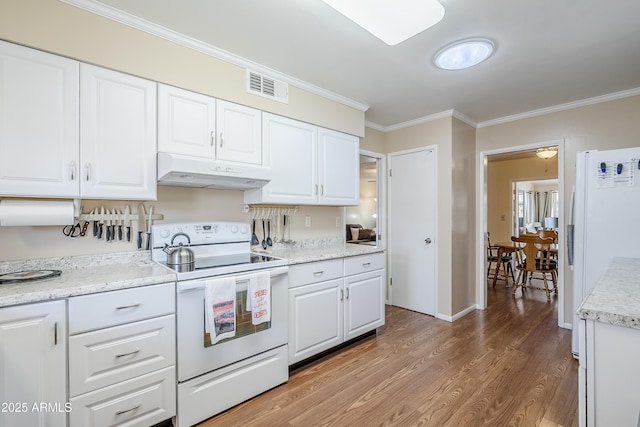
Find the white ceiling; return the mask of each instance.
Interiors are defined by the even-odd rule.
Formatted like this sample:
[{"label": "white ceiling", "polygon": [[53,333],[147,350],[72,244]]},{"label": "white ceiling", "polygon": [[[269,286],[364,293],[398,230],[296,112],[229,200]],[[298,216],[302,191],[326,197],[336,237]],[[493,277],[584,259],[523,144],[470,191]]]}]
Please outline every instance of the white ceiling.
[{"label": "white ceiling", "polygon": [[[387,128],[450,110],[475,123],[490,122],[500,118],[619,92],[640,94],[640,0],[545,0],[525,1],[503,0],[441,0],[446,10],[444,19],[433,27],[396,46],[388,46],[319,0],[102,0],[103,3],[234,54],[263,66],[368,106],[366,121],[375,126]],[[437,70],[432,64],[433,55],[443,46],[461,38],[487,37],[496,43],[496,51],[488,61],[468,70],[458,71]]]}]

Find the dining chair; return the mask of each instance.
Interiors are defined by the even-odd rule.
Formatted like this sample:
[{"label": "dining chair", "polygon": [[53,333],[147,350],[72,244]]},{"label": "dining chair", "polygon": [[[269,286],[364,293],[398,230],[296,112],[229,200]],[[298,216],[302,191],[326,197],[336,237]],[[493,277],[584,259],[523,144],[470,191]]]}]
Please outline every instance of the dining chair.
[{"label": "dining chair", "polygon": [[[490,233],[486,232],[487,244],[487,280],[491,278],[490,274],[492,263],[495,263],[496,267],[493,275],[498,268],[498,262],[502,263],[503,271],[504,271],[503,276],[505,279],[507,288],[509,285],[509,274],[515,284],[515,275],[512,266],[513,258],[511,254],[503,254],[500,247],[491,244]],[[493,282],[495,286],[495,280]]]},{"label": "dining chair", "polygon": [[[519,272],[513,291],[514,294],[519,287],[524,291],[527,287],[544,290],[547,296],[547,300],[550,301],[550,295],[552,291],[549,286],[547,275],[550,275],[551,280],[553,287],[553,291],[557,296],[557,262],[551,256],[551,246],[553,243],[553,238],[543,238],[538,235],[523,235],[519,236],[512,236],[511,239],[514,243],[516,247],[516,268]],[[531,279],[534,273],[540,273],[544,284],[544,289],[531,285]],[[529,278],[529,284],[526,283]]]}]

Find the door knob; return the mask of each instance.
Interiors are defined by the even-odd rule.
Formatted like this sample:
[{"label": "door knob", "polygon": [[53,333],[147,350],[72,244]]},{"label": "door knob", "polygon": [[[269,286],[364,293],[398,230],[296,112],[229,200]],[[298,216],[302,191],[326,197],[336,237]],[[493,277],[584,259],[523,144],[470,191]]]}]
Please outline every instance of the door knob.
[{"label": "door knob", "polygon": [[426,244],[430,244],[432,242],[431,238],[426,238],[425,241]]}]

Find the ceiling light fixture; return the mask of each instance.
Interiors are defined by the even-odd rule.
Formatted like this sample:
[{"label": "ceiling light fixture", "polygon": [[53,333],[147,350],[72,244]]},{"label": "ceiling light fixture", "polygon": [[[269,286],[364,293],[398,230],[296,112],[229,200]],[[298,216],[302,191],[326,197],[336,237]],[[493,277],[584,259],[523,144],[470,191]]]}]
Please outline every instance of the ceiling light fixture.
[{"label": "ceiling light fixture", "polygon": [[550,147],[548,148],[541,148],[536,151],[536,155],[540,158],[545,159],[549,159],[557,155],[558,153],[558,148],[556,147]]},{"label": "ceiling light fixture", "polygon": [[490,40],[482,38],[472,38],[459,41],[449,45],[439,50],[434,59],[435,65],[439,68],[447,70],[459,70],[468,68],[478,64],[484,61],[490,57],[494,50],[494,44]]},{"label": "ceiling light fixture", "polygon": [[436,24],[444,17],[445,9],[437,0],[322,0],[327,4],[384,42],[389,45],[396,45]]}]

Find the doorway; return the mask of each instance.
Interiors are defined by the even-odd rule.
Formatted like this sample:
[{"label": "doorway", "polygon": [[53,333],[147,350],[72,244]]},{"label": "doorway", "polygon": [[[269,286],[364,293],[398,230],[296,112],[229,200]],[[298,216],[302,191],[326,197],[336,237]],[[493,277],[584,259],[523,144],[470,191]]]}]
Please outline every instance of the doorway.
[{"label": "doorway", "polygon": [[360,150],[360,184],[359,206],[349,206],[345,208],[345,239],[347,243],[351,243],[376,246],[382,246],[382,237],[384,233],[383,220],[384,213],[383,204],[385,160],[382,154]]},{"label": "doorway", "polygon": [[[558,156],[552,161],[557,162],[558,196],[559,201],[565,200],[564,195],[564,140],[553,140],[532,144],[481,151],[478,156],[477,179],[477,186],[478,196],[477,203],[478,221],[477,225],[478,235],[476,240],[478,257],[476,261],[477,266],[476,271],[478,276],[476,281],[478,308],[483,309],[487,308],[486,251],[486,234],[489,230],[488,222],[495,221],[505,222],[507,238],[503,236],[496,237],[509,240],[512,229],[512,222],[509,217],[512,210],[511,206],[517,203],[512,196],[507,203],[509,207],[505,207],[506,211],[496,216],[489,217],[488,210],[488,196],[490,191],[487,172],[489,159],[495,156],[512,156],[524,152],[534,152],[538,149],[553,146],[558,146]],[[558,203],[558,223],[557,227],[560,232],[558,238],[558,296],[557,300],[558,314],[558,325],[564,328],[568,327],[564,321],[565,303],[564,278],[565,237],[563,232],[564,228],[564,204]],[[511,193],[513,180],[506,183]],[[492,232],[491,237],[493,242],[494,237]]]},{"label": "doorway", "polygon": [[436,180],[437,174],[436,147],[404,151],[389,154],[389,275],[391,283],[391,301],[393,305],[434,316],[437,312],[436,263],[437,243],[437,220],[436,216],[437,200],[437,191]]}]

